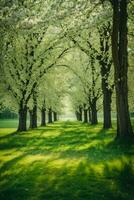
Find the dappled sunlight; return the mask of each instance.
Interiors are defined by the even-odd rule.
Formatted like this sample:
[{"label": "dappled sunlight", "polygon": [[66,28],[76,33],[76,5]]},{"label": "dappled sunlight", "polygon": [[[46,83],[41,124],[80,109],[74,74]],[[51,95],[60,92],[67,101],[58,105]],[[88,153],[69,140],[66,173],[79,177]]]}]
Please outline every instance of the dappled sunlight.
[{"label": "dappled sunlight", "polygon": [[6,167],[3,167],[4,165],[5,164],[9,162],[9,163],[13,161],[12,160],[16,159],[17,157],[22,155],[22,152],[17,151],[14,149],[12,151],[11,149],[9,153],[9,150],[8,152],[4,151],[5,152],[2,151],[0,155],[0,162],[1,160],[0,165],[1,169],[4,168]]},{"label": "dappled sunlight", "polygon": [[5,133],[6,135],[10,133],[10,134],[15,131],[17,130],[14,128],[0,128],[0,136],[4,135]]},{"label": "dappled sunlight", "polygon": [[15,128],[0,128],[0,139],[8,135],[9,133],[9,136],[13,134],[16,130]]},{"label": "dappled sunlight", "polygon": [[71,166],[72,169],[76,169],[82,160],[84,160],[84,156],[83,158],[81,157],[80,159],[76,158],[70,158],[72,159],[67,158],[63,159],[65,158],[61,159],[61,158],[53,160],[52,159],[50,166],[53,168],[57,169],[58,168],[62,168],[60,169],[64,168],[65,165],[67,167],[65,168],[70,168]]},{"label": "dappled sunlight", "polygon": [[45,156],[38,154],[36,155],[27,155],[21,159],[18,163],[16,163],[17,166],[24,167],[30,167],[30,165],[31,165],[36,161],[37,162],[49,160],[51,157],[51,155],[47,156],[49,155],[43,155]]},{"label": "dappled sunlight", "polygon": [[113,169],[119,170],[117,171],[121,171],[124,167],[125,165],[129,164],[129,162],[128,157],[124,156],[119,157],[121,158],[110,160],[111,161],[106,161],[106,164],[110,172],[111,171],[112,173]]},{"label": "dappled sunlight", "polygon": [[[96,128],[91,126],[76,122],[60,122],[44,128],[40,127],[35,130],[29,130],[28,133],[24,132],[20,134],[10,135],[7,129],[7,136],[0,140],[0,154],[1,168],[0,170],[1,174],[0,189],[2,192],[2,200],[7,200],[7,193],[10,195],[11,199],[30,200],[64,200],[73,199],[81,200],[94,199],[115,200],[119,199],[121,200],[132,199],[133,195],[134,195],[132,186],[134,181],[134,146],[125,147],[114,142],[114,129],[110,129],[109,131],[102,130],[101,123]],[[129,187],[129,191],[124,188],[123,184]]]}]

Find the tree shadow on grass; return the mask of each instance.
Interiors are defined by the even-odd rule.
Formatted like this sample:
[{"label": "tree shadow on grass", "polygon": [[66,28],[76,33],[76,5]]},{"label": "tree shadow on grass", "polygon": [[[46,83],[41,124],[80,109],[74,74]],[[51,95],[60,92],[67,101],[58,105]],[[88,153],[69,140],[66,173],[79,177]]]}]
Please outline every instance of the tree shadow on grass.
[{"label": "tree shadow on grass", "polygon": [[[95,165],[91,165],[87,160],[73,162],[64,160],[63,164],[58,165],[59,159],[60,158],[56,158],[48,161],[38,160],[40,161],[35,161],[31,164],[33,165],[25,166],[29,168],[21,169],[17,175],[12,174],[11,178],[8,177],[8,181],[3,185],[0,196],[2,200],[11,200],[15,199],[20,200],[28,200],[32,199],[37,200],[45,200],[43,199],[52,200],[76,200],[90,200],[88,199],[97,200],[133,200],[134,191],[133,190],[134,176],[130,163],[125,163],[121,159],[122,167],[120,170],[118,167],[111,167],[107,164],[103,164],[102,170],[98,171]],[[53,162],[58,163],[54,166]]]},{"label": "tree shadow on grass", "polygon": [[15,130],[14,132],[4,135],[0,136],[0,139],[6,139],[16,135],[17,133]]},{"label": "tree shadow on grass", "polygon": [[[107,131],[102,131],[101,126],[90,128],[78,123],[70,124],[67,121],[65,128],[63,123],[54,128],[55,125],[52,125],[47,128],[42,128],[19,135],[13,137],[9,137],[3,140],[4,145],[1,147],[4,151],[10,147],[9,150],[15,149],[16,156],[7,161],[5,160],[0,171],[1,175],[0,192],[0,199],[5,200],[64,200],[90,200],[133,200],[134,194],[133,190],[134,180],[134,169],[133,146],[126,146],[123,144],[119,144],[114,139],[113,130]],[[2,155],[6,156],[6,152]]]}]

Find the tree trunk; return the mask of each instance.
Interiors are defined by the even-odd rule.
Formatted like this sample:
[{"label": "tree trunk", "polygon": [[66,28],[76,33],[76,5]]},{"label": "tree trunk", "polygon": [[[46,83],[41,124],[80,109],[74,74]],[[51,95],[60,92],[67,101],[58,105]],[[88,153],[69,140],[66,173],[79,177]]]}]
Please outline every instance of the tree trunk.
[{"label": "tree trunk", "polygon": [[82,121],[82,108],[83,107],[79,106],[79,121]]},{"label": "tree trunk", "polygon": [[119,124],[118,113],[117,115],[117,138],[120,137],[119,132]]},{"label": "tree trunk", "polygon": [[109,81],[109,77],[112,64],[112,59],[110,59],[110,40],[111,26],[109,22],[106,26],[105,24],[99,29],[100,41],[100,49],[101,51],[99,56],[98,57],[99,62],[101,67],[101,82],[103,97],[103,127],[104,129],[108,129],[111,128],[112,124],[111,119],[111,105],[112,99],[111,101],[112,96],[112,92],[113,86],[110,86]]},{"label": "tree trunk", "polygon": [[103,127],[104,129],[108,129],[112,127],[111,114],[111,101],[112,93],[111,89],[105,88],[105,91],[102,92],[104,92],[103,95],[103,116],[104,114],[103,118],[104,116]]},{"label": "tree trunk", "polygon": [[29,111],[30,117],[30,128],[37,128],[37,95],[36,91],[34,91],[33,98],[33,102],[34,106],[33,104],[33,109]]},{"label": "tree trunk", "polygon": [[20,131],[26,131],[27,129],[27,107],[26,106],[22,107],[24,106],[20,106],[19,113],[19,118],[18,131],[22,132]]},{"label": "tree trunk", "polygon": [[127,78],[128,68],[128,63],[127,42],[127,0],[120,0],[122,1],[117,0],[113,0],[113,23],[112,44],[112,51],[114,64],[115,74],[115,78],[116,98],[116,103],[118,119],[118,131],[117,136],[122,138],[131,137],[133,134],[129,113],[128,102],[128,82]]},{"label": "tree trunk", "polygon": [[32,110],[29,111],[30,119],[30,124],[29,128],[37,128],[37,106],[35,105]]},{"label": "tree trunk", "polygon": [[89,107],[88,111],[89,121],[90,124],[92,120],[91,110]]},{"label": "tree trunk", "polygon": [[33,110],[29,110],[30,123],[29,128],[32,128],[32,123],[33,121],[32,116],[33,118],[32,111]]},{"label": "tree trunk", "polygon": [[87,113],[88,115],[87,111],[86,107],[85,109],[86,105],[84,105],[84,123],[88,123],[88,116]]},{"label": "tree trunk", "polygon": [[53,113],[53,117],[54,121],[57,121],[57,112],[54,111]]},{"label": "tree trunk", "polygon": [[53,122],[52,119],[52,110],[53,109],[49,108],[48,115],[48,123],[52,123]]},{"label": "tree trunk", "polygon": [[33,109],[33,128],[37,128],[37,105],[35,105]]},{"label": "tree trunk", "polygon": [[112,95],[112,89],[108,88],[108,83],[107,81],[108,77],[105,79],[104,77],[103,79],[104,75],[102,78],[102,83],[103,99],[103,127],[104,129],[108,129],[112,127],[111,113],[111,109]]},{"label": "tree trunk", "polygon": [[43,108],[41,110],[41,126],[46,126],[46,110],[47,109]]},{"label": "tree trunk", "polygon": [[92,114],[91,124],[94,125],[98,124],[98,118],[97,114],[96,101],[94,101],[91,106],[91,116]]},{"label": "tree trunk", "polygon": [[88,109],[84,109],[84,123],[88,123],[87,110]]}]

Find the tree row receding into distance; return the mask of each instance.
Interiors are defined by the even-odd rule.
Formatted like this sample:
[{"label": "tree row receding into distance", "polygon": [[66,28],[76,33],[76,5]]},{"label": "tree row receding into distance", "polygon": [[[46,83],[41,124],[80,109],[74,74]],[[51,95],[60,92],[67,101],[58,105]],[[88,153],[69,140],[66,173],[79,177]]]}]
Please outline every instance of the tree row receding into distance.
[{"label": "tree row receding into distance", "polygon": [[76,118],[81,122],[83,117],[86,124],[89,121],[91,125],[98,123],[98,114],[103,113],[103,128],[108,129],[112,127],[112,113],[114,112],[117,117],[117,138],[129,138],[133,137],[133,130],[130,115],[133,111],[133,88],[131,87],[133,80],[133,53],[134,55],[133,42],[134,33],[133,24],[133,17],[134,1],[120,0],[72,1],[60,1],[56,0],[52,1],[41,0],[37,1],[13,1],[9,2],[4,0],[0,3],[1,11],[1,63],[0,68],[1,74],[0,85],[1,94],[0,98],[1,104],[1,108],[5,106],[18,112],[19,120],[18,131],[27,131],[27,114],[30,119],[30,128],[37,128],[38,122],[38,114],[40,113],[42,127],[46,125],[46,111],[48,114],[48,122],[57,121],[57,114],[62,112],[62,105],[66,96],[70,97],[74,113],[76,114]]}]

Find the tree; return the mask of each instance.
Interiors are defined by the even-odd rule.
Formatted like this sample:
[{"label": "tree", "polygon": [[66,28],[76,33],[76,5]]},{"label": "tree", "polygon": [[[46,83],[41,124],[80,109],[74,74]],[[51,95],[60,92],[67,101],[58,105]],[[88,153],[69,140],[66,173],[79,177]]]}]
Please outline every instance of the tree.
[{"label": "tree", "polygon": [[[82,45],[80,41],[75,39],[72,35],[67,35],[76,46],[83,52],[88,56],[88,59],[90,63],[90,65],[88,65],[87,64],[86,69],[84,72],[86,77],[89,72],[89,76],[87,80],[86,78],[86,82],[82,80],[83,86],[86,93],[87,93],[89,106],[89,116],[91,116],[91,125],[92,124],[96,124],[98,123],[97,116],[97,102],[101,95],[100,88],[97,89],[96,86],[97,80],[98,82],[99,74],[96,69],[96,63],[95,59],[96,59],[94,50],[91,48],[91,44],[90,44],[89,40],[86,40],[87,46]],[[79,35],[78,39],[83,39],[80,34]],[[86,109],[85,112],[85,121],[87,121],[86,118]],[[90,114],[90,109],[91,111],[91,115]],[[90,83],[90,79],[91,77],[91,81]],[[79,77],[81,77],[80,74]],[[88,45],[88,49],[87,47]],[[91,67],[91,71],[90,69]],[[88,84],[88,88],[87,86]],[[85,39],[84,40],[85,42]]]},{"label": "tree", "polygon": [[33,128],[31,129],[36,128],[37,128],[37,89],[39,88],[35,88],[32,95],[33,105],[31,109],[29,108],[30,123],[30,127],[28,128]]},{"label": "tree", "polygon": [[110,22],[108,22],[98,27],[99,37],[99,50],[93,46],[91,42],[90,41],[91,39],[89,38],[87,42],[88,42],[89,47],[92,51],[98,61],[100,66],[101,80],[101,84],[103,99],[103,125],[104,129],[106,129],[111,128],[112,124],[111,117],[111,110],[112,94],[114,87],[113,81],[109,80],[111,77],[111,68],[112,64],[111,51],[111,45],[110,41],[111,33],[111,26]]},{"label": "tree", "polygon": [[[41,116],[44,118],[41,118],[41,122],[42,120],[43,122],[45,117],[45,125],[46,123],[46,111],[48,115],[48,122],[51,123],[58,120],[58,116],[61,112],[62,108],[62,100],[66,92],[66,75],[64,75],[65,71],[59,66],[55,65],[53,69],[49,70],[46,75],[47,76],[44,76],[40,83],[38,93],[38,107],[39,107],[41,111]],[[43,110],[43,114],[42,112]]]},{"label": "tree", "polygon": [[41,109],[41,126],[46,126],[46,101],[44,97],[43,103]]},{"label": "tree", "polygon": [[127,28],[128,12],[127,14],[128,1],[126,0],[120,0],[122,1],[116,0],[112,0],[113,12],[113,23],[112,44],[112,50],[114,66],[115,74],[115,80],[116,96],[117,116],[117,125],[118,123],[117,132],[117,137],[124,138],[128,138],[132,136],[133,132],[131,123],[130,118],[128,104],[128,80],[127,76],[128,70],[128,54],[127,50],[128,48],[127,33]]},{"label": "tree", "polygon": [[[80,50],[76,49],[77,50],[77,54],[73,56],[79,55],[78,56],[78,58],[74,60],[72,60],[72,64],[70,61],[69,63],[70,57],[69,60],[66,60],[67,65],[63,64],[63,65],[69,68],[74,74],[77,78],[78,80],[75,82],[76,86],[82,91],[78,91],[77,89],[78,95],[78,96],[81,95],[80,98],[81,98],[83,103],[78,105],[78,108],[80,108],[79,106],[85,107],[84,112],[85,119],[83,120],[87,121],[87,107],[89,110],[89,116],[91,116],[91,124],[96,124],[98,123],[97,114],[98,109],[97,108],[97,102],[101,96],[100,81],[100,72],[97,70],[99,69],[95,60],[95,58],[93,52],[82,47],[80,45]],[[85,51],[82,56],[81,52],[81,47],[83,53],[83,50]],[[80,62],[83,60],[85,62]],[[79,47],[78,45],[77,49]],[[86,51],[86,55],[85,53]],[[77,85],[76,83],[77,81]],[[80,87],[79,85],[80,83]],[[83,95],[83,99],[82,97]]]},{"label": "tree", "polygon": [[103,24],[102,27],[99,28],[100,42],[100,54],[97,55],[98,60],[99,60],[101,71],[102,84],[103,100],[103,110],[104,120],[103,125],[104,129],[107,129],[112,127],[111,112],[112,93],[113,92],[114,84],[110,84],[109,81],[110,83],[109,79],[111,71],[112,61],[110,53],[111,53],[110,48],[111,47],[110,44],[111,30],[111,26],[110,22],[107,24]]},{"label": "tree", "polygon": [[[40,30],[40,32],[31,32],[26,35],[25,36],[21,34],[17,35],[7,42],[6,46],[7,52],[5,58],[4,66],[2,68],[5,85],[8,89],[12,96],[15,98],[18,105],[19,115],[19,122],[18,131],[24,131],[28,128],[26,127],[27,115],[27,106],[30,99],[33,94],[34,99],[34,103],[36,103],[35,89],[38,87],[39,81],[44,75],[48,69],[52,68],[56,63],[64,54],[64,53],[68,51],[69,47],[63,48],[61,46],[56,49],[56,53],[55,54],[54,49],[57,44],[57,37],[54,42],[54,40],[50,40],[46,39],[47,43],[45,46],[43,43],[44,36],[45,32]],[[36,116],[37,106],[32,104],[34,105],[34,116]],[[37,125],[37,116],[36,119],[31,120],[34,121],[33,127]],[[51,57],[53,53],[53,58]],[[42,46],[43,45],[43,49]]]}]

